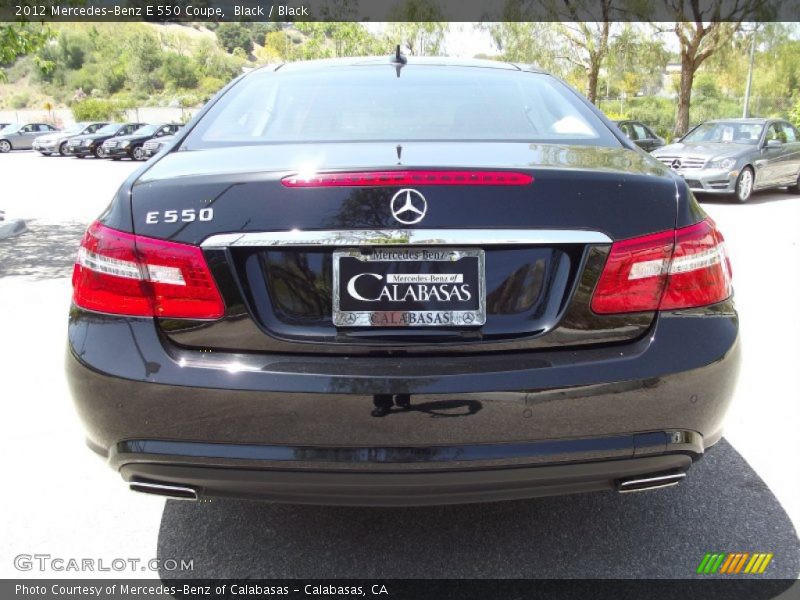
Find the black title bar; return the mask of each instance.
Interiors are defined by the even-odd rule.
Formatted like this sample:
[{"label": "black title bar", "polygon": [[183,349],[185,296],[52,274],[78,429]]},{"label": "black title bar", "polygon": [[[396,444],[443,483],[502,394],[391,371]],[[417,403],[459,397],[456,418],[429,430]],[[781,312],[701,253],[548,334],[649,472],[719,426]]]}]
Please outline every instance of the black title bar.
[{"label": "black title bar", "polygon": [[800,0],[570,0],[288,0],[284,3],[253,0],[0,0],[0,21],[78,22],[109,21],[195,22],[280,21],[348,21],[401,22],[437,21],[454,22],[531,21],[599,21],[664,22],[684,21],[723,22],[756,21],[797,21],[800,14]]}]

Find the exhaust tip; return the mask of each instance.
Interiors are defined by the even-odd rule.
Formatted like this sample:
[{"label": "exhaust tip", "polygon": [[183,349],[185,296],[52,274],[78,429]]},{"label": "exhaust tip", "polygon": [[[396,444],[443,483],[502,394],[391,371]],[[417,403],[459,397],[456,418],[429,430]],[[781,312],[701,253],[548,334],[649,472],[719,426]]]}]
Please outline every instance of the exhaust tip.
[{"label": "exhaust tip", "polygon": [[198,500],[198,495],[197,490],[191,487],[178,485],[148,482],[138,481],[132,481],[129,485],[130,490],[151,495],[155,495],[174,499],[189,500],[195,501]]},{"label": "exhaust tip", "polygon": [[619,480],[617,483],[617,491],[620,493],[626,493],[646,491],[674,486],[681,482],[686,476],[686,472],[671,473],[636,477]]}]

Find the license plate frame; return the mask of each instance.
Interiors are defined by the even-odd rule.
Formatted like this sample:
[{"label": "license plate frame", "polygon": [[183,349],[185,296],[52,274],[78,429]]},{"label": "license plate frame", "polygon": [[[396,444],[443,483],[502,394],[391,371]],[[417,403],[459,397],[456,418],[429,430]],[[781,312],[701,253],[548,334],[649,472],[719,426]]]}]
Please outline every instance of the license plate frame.
[{"label": "license plate frame", "polygon": [[[388,327],[395,328],[401,327],[410,328],[430,327],[449,328],[475,328],[484,325],[486,321],[486,297],[485,250],[477,248],[450,248],[405,247],[401,248],[382,248],[369,250],[353,249],[335,250],[332,255],[332,318],[334,326],[345,328],[362,328],[371,329]],[[464,259],[476,259],[477,271],[473,278],[477,281],[478,302],[477,308],[459,309],[448,308],[442,309],[406,310],[350,310],[342,308],[342,283],[340,266],[342,258],[354,258],[365,264],[418,263],[431,263],[440,262],[454,264]],[[430,276],[430,273],[404,274],[405,275]],[[438,276],[458,275],[458,273],[445,273]]]}]

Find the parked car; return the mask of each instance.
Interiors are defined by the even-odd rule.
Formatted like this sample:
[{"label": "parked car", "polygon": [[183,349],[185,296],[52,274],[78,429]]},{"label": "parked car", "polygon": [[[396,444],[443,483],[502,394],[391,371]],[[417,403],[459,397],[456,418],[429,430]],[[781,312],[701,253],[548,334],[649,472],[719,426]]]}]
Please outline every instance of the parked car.
[{"label": "parked car", "polygon": [[648,126],[639,121],[629,120],[614,121],[625,135],[645,151],[650,152],[664,145],[665,141],[651,130]]},{"label": "parked car", "polygon": [[80,135],[69,139],[67,145],[67,149],[70,155],[80,158],[93,155],[97,158],[105,158],[105,152],[102,143],[111,138],[129,135],[144,125],[144,123],[111,123],[90,134]]},{"label": "parked car", "polygon": [[138,129],[130,135],[119,136],[106,140],[103,145],[103,148],[105,156],[114,160],[119,160],[123,158],[129,158],[133,160],[145,160],[144,145],[148,140],[159,138],[163,136],[173,135],[180,129],[181,125],[168,123],[169,124],[151,124],[145,125]]},{"label": "parked car", "polygon": [[709,121],[694,128],[678,142],[652,152],[654,156],[685,178],[690,188],[695,192],[732,195],[738,202],[746,202],[754,190],[787,186],[790,192],[800,193],[800,132],[791,124],[785,120],[749,118],[745,119],[729,119]]},{"label": "parked car", "polygon": [[70,138],[81,135],[92,134],[108,124],[107,122],[79,122],[64,130],[48,134],[35,138],[32,148],[45,156],[49,156],[55,153],[65,156],[67,155],[67,143]]},{"label": "parked car", "polygon": [[27,150],[31,149],[35,138],[47,133],[58,131],[57,127],[44,123],[26,123],[28,124],[10,125],[0,131],[0,153],[6,153],[12,150]]},{"label": "parked car", "polygon": [[126,180],[103,215],[88,228],[77,255],[68,331],[67,376],[89,443],[135,490],[171,497],[244,496],[285,502],[397,505],[473,502],[605,489],[632,491],[675,485],[720,435],[739,365],[738,323],[722,235],[696,202],[684,181],[629,140],[589,102],[551,74],[498,62],[407,57],[330,60],[261,68],[239,77],[178,134],[170,150]]},{"label": "parked car", "polygon": [[163,148],[170,144],[175,139],[175,135],[166,135],[161,137],[152,139],[144,143],[143,148],[145,159],[149,159],[156,154]]},{"label": "parked car", "polygon": [[0,132],[7,127],[8,127],[14,124],[13,123],[7,122],[0,122]]}]

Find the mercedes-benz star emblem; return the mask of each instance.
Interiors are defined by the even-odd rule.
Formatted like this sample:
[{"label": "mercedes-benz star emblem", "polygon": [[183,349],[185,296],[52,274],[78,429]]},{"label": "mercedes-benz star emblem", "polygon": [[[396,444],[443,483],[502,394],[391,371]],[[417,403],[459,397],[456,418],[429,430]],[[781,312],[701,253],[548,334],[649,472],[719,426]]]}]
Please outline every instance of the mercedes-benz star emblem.
[{"label": "mercedes-benz star emblem", "polygon": [[419,191],[412,189],[401,189],[391,199],[390,207],[393,217],[399,222],[406,225],[412,225],[418,223],[425,217],[427,210],[427,203],[425,198]]},{"label": "mercedes-benz star emblem", "polygon": [[671,166],[672,169],[676,170],[680,169],[680,168],[682,164],[680,159],[676,159],[672,161]]}]

